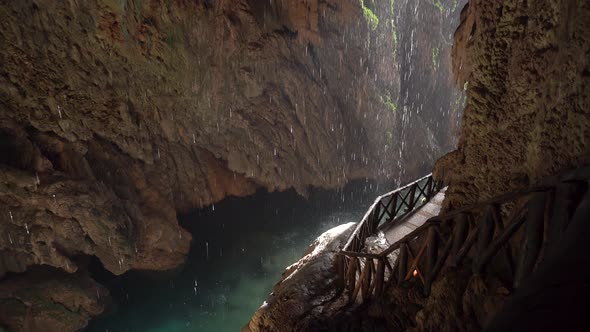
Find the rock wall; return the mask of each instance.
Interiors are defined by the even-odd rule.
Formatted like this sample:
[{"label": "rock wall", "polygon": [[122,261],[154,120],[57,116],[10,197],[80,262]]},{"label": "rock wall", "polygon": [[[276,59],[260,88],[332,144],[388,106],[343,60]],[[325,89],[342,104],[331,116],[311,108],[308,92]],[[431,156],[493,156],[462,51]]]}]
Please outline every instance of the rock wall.
[{"label": "rock wall", "polygon": [[[403,181],[421,175],[437,155],[453,148],[452,133],[435,128],[450,126],[458,111],[452,104],[433,121],[410,116],[417,108],[399,107],[401,94],[414,86],[405,84],[412,68],[400,60],[407,40],[416,40],[407,29],[396,30],[410,6],[409,2],[341,0],[271,1],[239,0],[195,1],[133,0],[69,1],[27,0],[0,2],[0,244],[0,277],[15,283],[29,268],[43,264],[81,277],[84,268],[76,262],[79,257],[96,256],[105,269],[117,275],[133,269],[168,270],[181,266],[190,245],[191,235],[176,224],[176,214],[219,201],[229,195],[250,195],[260,186],[271,191],[294,188],[304,195],[309,186],[336,188],[353,179],[367,178]],[[450,69],[444,60],[434,61],[428,75],[447,77]],[[421,34],[425,49],[417,53],[429,56],[421,63],[430,65],[431,44],[424,39],[438,39],[437,35]],[[410,95],[403,98],[403,105],[418,105],[424,96]],[[402,140],[409,140],[429,152],[405,150]],[[18,330],[26,318],[5,323]],[[451,89],[451,82],[438,80],[440,88]],[[412,163],[402,178],[400,167]],[[96,311],[80,316],[82,323]],[[425,95],[439,93],[433,87]],[[441,60],[449,57],[442,51]]]},{"label": "rock wall", "polygon": [[545,0],[530,2],[504,1],[470,1],[461,14],[461,24],[455,35],[453,54],[453,66],[458,83],[468,86],[466,102],[458,149],[441,159],[436,166],[436,174],[450,184],[445,204],[450,208],[481,200],[526,186],[548,175],[589,162],[590,156],[590,36],[588,29],[590,18],[590,3],[580,0]]},{"label": "rock wall", "polygon": [[[396,22],[399,45],[398,50],[400,68],[404,68],[400,80],[399,116],[396,125],[396,141],[401,142],[399,149],[401,158],[398,158],[398,163],[404,163],[401,171],[411,173],[418,168],[421,174],[430,173],[436,160],[441,156],[440,152],[455,148],[464,100],[463,90],[453,88],[452,76],[447,69],[451,67],[451,51],[453,34],[459,23],[459,13],[466,0],[433,1],[418,1],[396,0]],[[418,178],[413,175],[409,178]]]}]

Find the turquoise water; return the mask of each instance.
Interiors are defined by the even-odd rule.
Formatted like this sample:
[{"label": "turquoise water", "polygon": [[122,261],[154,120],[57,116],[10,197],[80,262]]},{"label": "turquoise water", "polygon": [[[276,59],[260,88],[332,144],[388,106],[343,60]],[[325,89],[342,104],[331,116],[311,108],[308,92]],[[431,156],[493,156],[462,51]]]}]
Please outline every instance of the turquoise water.
[{"label": "turquoise water", "polygon": [[95,277],[110,289],[113,297],[113,306],[105,316],[91,322],[87,331],[134,331],[157,332],[186,331],[239,331],[269,294],[287,266],[297,261],[310,243],[323,232],[342,223],[359,220],[373,195],[347,193],[314,193],[308,201],[292,193],[261,193],[249,198],[229,198],[216,205],[180,218],[181,224],[193,233],[193,245],[186,264],[180,272],[163,274],[134,272],[120,277],[110,276],[104,273]]}]

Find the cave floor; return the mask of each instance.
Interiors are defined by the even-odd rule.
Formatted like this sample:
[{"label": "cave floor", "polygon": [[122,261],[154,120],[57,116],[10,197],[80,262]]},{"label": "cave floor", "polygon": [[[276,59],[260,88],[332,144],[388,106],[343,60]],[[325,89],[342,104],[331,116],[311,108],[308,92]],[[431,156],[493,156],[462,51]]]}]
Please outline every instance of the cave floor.
[{"label": "cave floor", "polygon": [[400,222],[393,225],[391,225],[383,230],[386,239],[389,244],[392,244],[401,239],[405,236],[410,233],[423,224],[432,217],[437,216],[440,212],[445,195],[446,187],[440,191],[428,202],[407,218]]}]

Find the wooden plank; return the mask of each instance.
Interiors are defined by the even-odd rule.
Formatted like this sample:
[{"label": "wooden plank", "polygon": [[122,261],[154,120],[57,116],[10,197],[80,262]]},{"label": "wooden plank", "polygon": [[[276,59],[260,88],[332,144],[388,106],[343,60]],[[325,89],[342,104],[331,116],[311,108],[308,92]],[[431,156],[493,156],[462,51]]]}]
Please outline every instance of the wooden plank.
[{"label": "wooden plank", "polygon": [[[415,258],[414,258],[406,275],[405,280],[406,280],[410,279],[415,269],[416,270],[418,271],[418,266],[427,246],[427,242],[425,241],[424,241],[418,253]],[[421,278],[422,278],[421,274],[419,273]]]},{"label": "wooden plank", "polygon": [[[464,243],[466,239],[469,229],[469,225],[467,219],[467,214],[461,214],[456,217],[454,226],[453,231],[453,242],[451,252],[451,257],[455,257]],[[454,264],[454,260],[452,260],[452,266],[456,266]]]},{"label": "wooden plank", "polygon": [[437,233],[435,227],[431,227],[428,232],[427,236],[427,240],[426,265],[425,272],[427,278],[436,263],[438,250],[437,241]]},{"label": "wooden plank", "polygon": [[433,178],[431,177],[429,177],[427,181],[428,187],[428,193],[427,200],[429,200],[434,196],[433,193]]},{"label": "wooden plank", "polygon": [[574,193],[575,189],[578,184],[574,183],[563,183],[555,186],[554,198],[554,202],[552,210],[551,217],[549,224],[547,244],[547,250],[550,251],[554,250],[555,246],[561,238],[561,236],[566,229],[569,221],[571,219],[573,210],[572,207],[574,204],[571,197]]},{"label": "wooden plank", "polygon": [[490,204],[485,208],[485,212],[482,220],[480,220],[478,229],[476,250],[474,259],[472,267],[473,273],[480,273],[477,270],[478,264],[481,257],[493,238],[494,226],[494,205]]},{"label": "wooden plank", "polygon": [[374,233],[374,232],[377,228],[379,224],[381,219],[380,214],[382,204],[380,200],[379,202],[380,203],[376,205],[372,215],[370,226],[370,231],[368,235],[369,236]]},{"label": "wooden plank", "polygon": [[[396,208],[395,213],[396,217],[398,217],[397,215],[404,207],[408,208],[409,204],[408,204],[407,200],[409,193],[409,189],[404,195],[400,193],[399,198],[400,199],[401,199],[399,207]],[[402,214],[403,216],[403,213]]]},{"label": "wooden plank", "polygon": [[410,204],[408,205],[408,209],[409,211],[413,210],[416,204],[417,199],[416,198],[415,191],[416,193],[416,188],[417,184],[410,188]]},{"label": "wooden plank", "polygon": [[399,264],[398,271],[398,285],[400,285],[405,279],[407,273],[408,255],[408,247],[406,243],[401,243],[400,246],[400,253],[398,259]]},{"label": "wooden plank", "polygon": [[394,219],[396,214],[395,211],[397,206],[398,200],[398,198],[399,194],[397,193],[393,196],[392,197],[392,214],[390,214],[390,220],[386,221],[389,222]]},{"label": "wooden plank", "polygon": [[522,217],[524,211],[521,207],[520,212],[515,210],[514,216],[500,235],[495,239],[492,242],[482,255],[475,268],[475,273],[480,273],[490,260],[498,251],[501,247],[507,243],[511,236],[515,234],[524,221]]},{"label": "wooden plank", "polygon": [[432,269],[430,274],[428,275],[424,284],[424,292],[427,297],[430,293],[432,284],[438,275],[444,264],[448,256],[453,243],[453,235],[452,232],[444,247],[442,250],[440,257],[437,261],[435,265]]},{"label": "wooden plank", "polygon": [[476,240],[476,236],[478,231],[477,227],[473,227],[473,228],[467,237],[463,246],[459,251],[452,261],[453,266],[458,266],[461,262],[462,260],[467,254]]},{"label": "wooden plank", "polygon": [[386,267],[385,261],[388,259],[385,257],[378,260],[375,279],[375,295],[377,296],[381,296],[383,291],[383,287],[385,271],[385,265]]},{"label": "wooden plank", "polygon": [[528,206],[528,212],[526,217],[525,226],[524,242],[521,250],[516,268],[514,287],[517,288],[521,285],[522,281],[531,273],[536,263],[541,246],[543,237],[543,233],[544,219],[546,215],[545,210],[545,202],[547,193],[543,192],[538,192],[533,194]]},{"label": "wooden plank", "polygon": [[348,283],[347,288],[348,286],[349,293],[353,291],[356,284],[356,277],[358,266],[358,259],[356,258],[352,258],[348,273],[347,281]]},{"label": "wooden plank", "polygon": [[361,284],[362,300],[365,304],[370,297],[370,292],[369,292],[371,284],[372,276],[372,272],[374,269],[373,263],[373,259],[366,259],[365,263],[365,267],[363,272],[365,276],[361,278],[362,283]]}]

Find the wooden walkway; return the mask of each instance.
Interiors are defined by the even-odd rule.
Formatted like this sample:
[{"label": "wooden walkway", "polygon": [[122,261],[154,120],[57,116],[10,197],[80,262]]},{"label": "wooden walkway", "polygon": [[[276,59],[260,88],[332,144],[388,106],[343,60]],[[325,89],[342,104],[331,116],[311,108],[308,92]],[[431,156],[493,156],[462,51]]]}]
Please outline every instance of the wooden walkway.
[{"label": "wooden walkway", "polygon": [[[430,294],[431,287],[441,271],[456,269],[467,261],[471,266],[472,274],[477,276],[485,273],[492,260],[500,260],[508,267],[506,272],[509,291],[517,290],[543,263],[545,258],[556,254],[560,243],[574,219],[586,221],[588,217],[577,210],[580,205],[590,206],[590,167],[582,167],[547,178],[532,186],[450,211],[445,214],[439,214],[441,201],[444,197],[444,190],[437,192],[442,186],[429,175],[390,193],[379,197],[359,224],[340,253],[339,267],[343,290],[348,294],[350,302],[355,302],[359,294],[363,303],[381,296],[387,287],[412,286],[421,287],[425,296]],[[378,236],[383,229],[389,248],[376,251],[366,249],[366,238]],[[381,224],[382,215],[391,210],[394,206],[385,223]],[[429,199],[434,201],[425,204]]]},{"label": "wooden walkway", "polygon": [[398,241],[425,223],[428,219],[439,215],[445,195],[446,187],[445,187],[434,196],[431,200],[411,214],[405,219],[395,224],[389,224],[382,230],[389,245],[390,245]]}]

